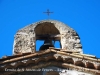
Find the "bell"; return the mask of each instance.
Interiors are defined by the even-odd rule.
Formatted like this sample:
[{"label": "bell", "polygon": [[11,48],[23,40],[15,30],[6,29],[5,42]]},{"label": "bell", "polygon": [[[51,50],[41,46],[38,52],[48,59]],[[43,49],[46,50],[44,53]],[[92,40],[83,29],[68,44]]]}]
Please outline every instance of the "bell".
[{"label": "bell", "polygon": [[54,47],[53,43],[52,45],[52,40],[50,39],[46,39],[44,42],[44,43],[40,48],[39,50],[45,50],[50,48],[48,47]]}]

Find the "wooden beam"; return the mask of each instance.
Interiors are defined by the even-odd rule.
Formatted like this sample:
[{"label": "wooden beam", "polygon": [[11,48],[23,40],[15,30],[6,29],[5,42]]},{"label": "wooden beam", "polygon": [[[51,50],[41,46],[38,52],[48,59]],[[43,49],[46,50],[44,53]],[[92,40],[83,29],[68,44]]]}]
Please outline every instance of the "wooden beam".
[{"label": "wooden beam", "polygon": [[60,40],[61,36],[60,34],[50,35],[46,34],[48,35],[36,35],[36,40],[44,40],[48,38],[52,39],[53,40]]}]

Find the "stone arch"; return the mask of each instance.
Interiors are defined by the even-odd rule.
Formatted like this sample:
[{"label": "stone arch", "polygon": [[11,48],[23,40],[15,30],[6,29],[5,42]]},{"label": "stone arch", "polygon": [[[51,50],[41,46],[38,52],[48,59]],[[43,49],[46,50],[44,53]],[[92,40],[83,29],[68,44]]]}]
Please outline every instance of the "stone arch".
[{"label": "stone arch", "polygon": [[81,61],[77,61],[76,60],[75,65],[83,67],[85,67],[85,64]]},{"label": "stone arch", "polygon": [[[54,20],[42,20],[44,21],[40,21],[33,24],[31,24],[19,30],[18,31],[15,36],[13,48],[13,54],[17,54],[29,52],[35,52],[35,45],[36,37],[36,33],[39,33],[37,29],[35,32],[35,28],[36,28],[41,25],[44,24],[49,25],[49,26],[53,24],[56,29],[56,31],[50,33],[50,34],[52,33],[56,34],[56,33],[58,34],[59,33],[61,38],[60,40],[62,48],[62,49],[76,51],[80,51],[78,52],[82,53],[82,46],[80,42],[80,39],[77,33],[71,28],[65,24],[61,22]],[[49,29],[48,32],[50,32]]]},{"label": "stone arch", "polygon": [[95,67],[93,63],[87,62],[86,63],[86,67],[91,69],[95,69]]},{"label": "stone arch", "polygon": [[49,34],[53,35],[58,34],[60,34],[59,30],[55,27],[54,23],[48,22],[43,22],[45,23],[41,23],[36,26],[34,30],[35,32],[35,34],[40,35]]},{"label": "stone arch", "polygon": [[71,58],[65,58],[64,63],[73,64],[74,64],[74,60]]}]

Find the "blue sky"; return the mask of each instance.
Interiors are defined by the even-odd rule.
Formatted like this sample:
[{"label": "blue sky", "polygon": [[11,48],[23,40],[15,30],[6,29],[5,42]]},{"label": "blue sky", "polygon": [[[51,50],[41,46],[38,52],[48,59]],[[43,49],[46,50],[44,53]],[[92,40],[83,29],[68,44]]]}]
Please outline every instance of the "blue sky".
[{"label": "blue sky", "polygon": [[5,55],[12,55],[12,51],[13,47],[14,36],[19,29],[22,28],[27,25],[41,20],[47,19],[47,15],[43,14],[48,8],[49,9],[55,13],[53,14],[51,14],[50,18],[56,20],[63,22],[66,24],[67,24],[76,31],[79,35],[81,39],[81,42],[83,47],[83,51],[85,54],[89,54],[96,55],[99,59],[100,57],[100,22],[100,0],[0,0],[0,58]]}]

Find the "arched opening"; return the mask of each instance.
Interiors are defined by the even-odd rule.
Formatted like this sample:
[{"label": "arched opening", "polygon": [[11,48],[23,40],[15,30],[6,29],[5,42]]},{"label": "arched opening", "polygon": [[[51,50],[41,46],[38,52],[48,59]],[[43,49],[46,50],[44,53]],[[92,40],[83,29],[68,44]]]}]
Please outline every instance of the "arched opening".
[{"label": "arched opening", "polygon": [[85,64],[81,61],[77,61],[76,60],[75,65],[83,67],[85,67]]},{"label": "arched opening", "polygon": [[87,68],[94,69],[95,69],[95,67],[93,63],[87,62],[86,63]]},{"label": "arched opening", "polygon": [[59,30],[55,27],[54,23],[46,22],[38,24],[35,28],[35,31],[36,35],[40,35],[51,34],[51,35],[60,34]]},{"label": "arched opening", "polygon": [[72,58],[65,58],[64,62],[70,64],[74,64],[74,62]]},{"label": "arched opening", "polygon": [[[56,35],[59,35],[60,34],[59,30],[55,27],[54,23],[48,22],[43,22],[45,23],[41,23],[36,26],[34,32],[35,30],[36,36],[36,51],[40,51],[38,50],[43,49],[44,50],[49,48],[50,47],[60,48],[61,46],[60,42],[58,41],[60,41],[60,37]],[[49,40],[49,41],[48,42],[48,40]],[[42,47],[41,48],[41,46],[42,46]],[[48,46],[48,47],[47,48],[47,46]]]}]

